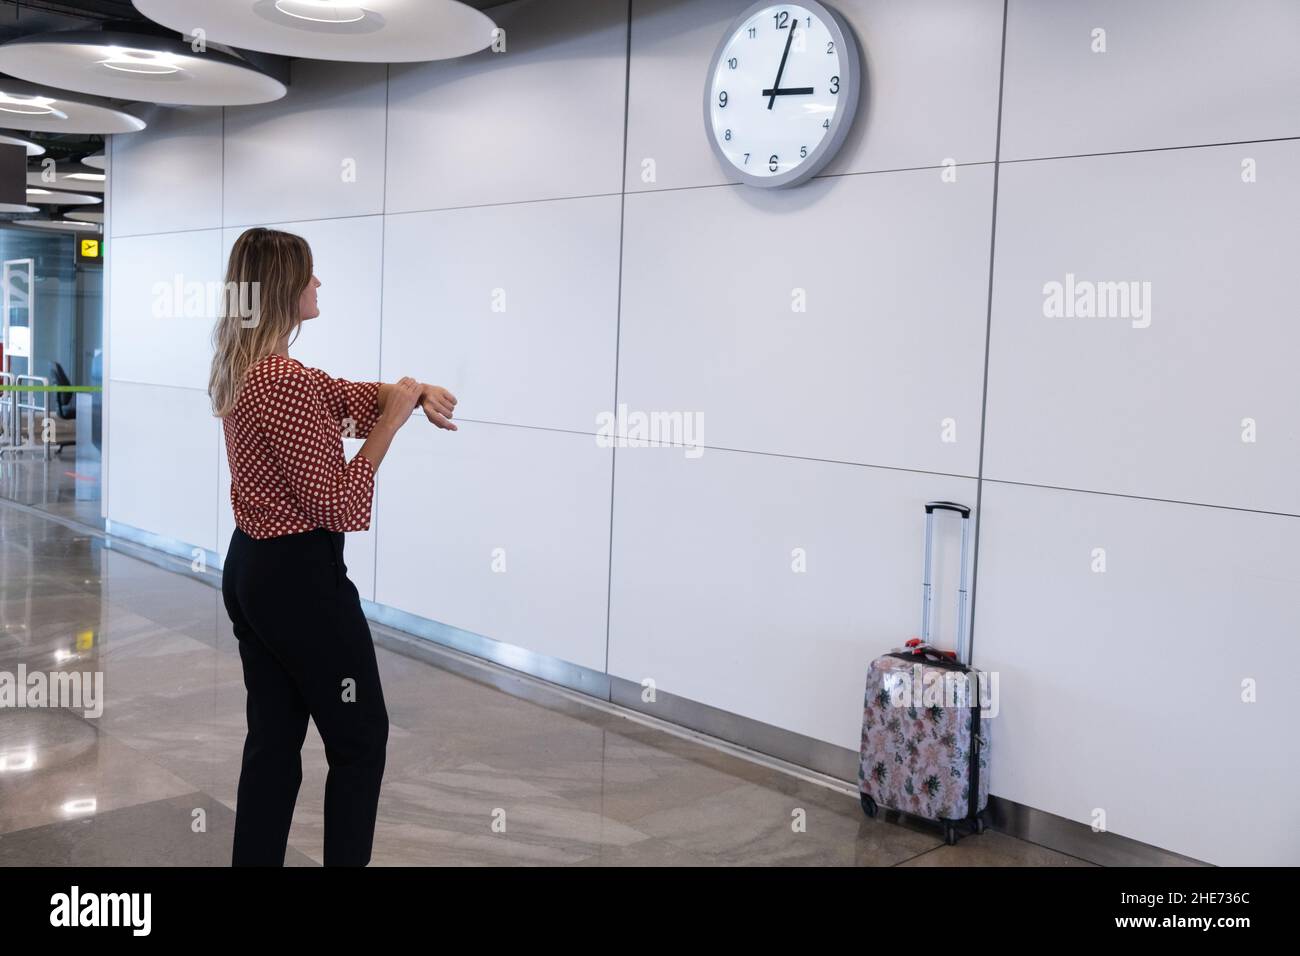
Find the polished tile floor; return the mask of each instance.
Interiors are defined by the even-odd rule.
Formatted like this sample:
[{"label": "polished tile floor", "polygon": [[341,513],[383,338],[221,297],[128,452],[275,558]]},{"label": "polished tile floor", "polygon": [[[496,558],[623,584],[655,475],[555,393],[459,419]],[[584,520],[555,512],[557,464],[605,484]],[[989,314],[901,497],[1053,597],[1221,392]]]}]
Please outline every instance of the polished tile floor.
[{"label": "polished tile floor", "polygon": [[55,453],[47,460],[40,454],[25,453],[0,457],[0,498],[20,502],[55,515],[71,518],[102,529],[103,521],[100,515],[100,454],[93,445],[83,448],[76,445],[70,445]]},{"label": "polished tile floor", "polygon": [[[379,660],[392,725],[373,856],[374,865],[1088,865],[1082,861],[992,831],[945,848],[935,830],[864,817],[854,796],[775,770],[492,668],[442,667],[380,647]],[[228,865],[244,726],[244,691],[237,649],[217,590],[196,576],[174,572],[105,546],[101,537],[0,501],[0,672],[103,671],[105,706],[97,719],[72,709],[0,708],[0,865]],[[288,864],[315,866],[322,860],[323,749],[313,726],[304,749],[304,777],[294,820]],[[807,815],[802,833],[791,824],[799,808]]]}]

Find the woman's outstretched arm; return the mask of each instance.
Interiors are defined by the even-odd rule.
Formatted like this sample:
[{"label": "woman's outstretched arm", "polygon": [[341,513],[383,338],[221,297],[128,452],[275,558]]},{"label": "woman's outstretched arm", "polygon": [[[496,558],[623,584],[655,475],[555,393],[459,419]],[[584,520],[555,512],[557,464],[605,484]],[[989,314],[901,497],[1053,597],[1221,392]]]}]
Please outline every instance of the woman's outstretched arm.
[{"label": "woman's outstretched arm", "polygon": [[380,416],[370,431],[357,455],[365,457],[371,466],[372,471],[376,471],[387,452],[396,433],[409,419],[421,395],[420,384],[411,378],[407,377],[392,385],[380,384]]},{"label": "woman's outstretched arm", "polygon": [[[438,427],[454,431],[459,429],[451,421],[457,401],[454,395],[444,388],[426,383],[419,383],[420,395],[417,404],[425,413],[427,418]],[[396,386],[380,383],[379,388],[379,404],[381,412],[385,406],[385,396]]]}]

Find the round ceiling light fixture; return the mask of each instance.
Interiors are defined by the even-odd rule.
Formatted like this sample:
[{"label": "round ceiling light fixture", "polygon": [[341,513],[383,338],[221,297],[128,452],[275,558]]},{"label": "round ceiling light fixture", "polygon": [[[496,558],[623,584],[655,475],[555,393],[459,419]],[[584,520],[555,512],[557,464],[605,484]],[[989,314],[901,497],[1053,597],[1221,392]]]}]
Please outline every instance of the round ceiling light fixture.
[{"label": "round ceiling light fixture", "polygon": [[[75,211],[75,210],[64,213],[65,219],[85,222],[102,224],[104,221],[104,212]],[[31,211],[36,211],[35,207],[26,207]]]},{"label": "round ceiling light fixture", "polygon": [[86,134],[107,134],[139,132],[147,125],[142,119],[112,106],[94,96],[70,95],[62,90],[42,86],[8,76],[0,76],[0,109],[9,109],[12,113],[0,112],[0,124],[29,131]]},{"label": "round ceiling light fixture", "polygon": [[287,65],[259,56],[256,64],[218,43],[209,43],[197,51],[184,39],[151,24],[137,33],[112,29],[59,31],[26,35],[0,45],[0,72],[52,87],[113,98],[166,105],[217,106],[251,105],[277,100],[286,94]]},{"label": "round ceiling light fixture", "polygon": [[14,219],[10,224],[58,231],[77,232],[91,232],[98,233],[102,231],[101,227],[95,223],[61,220],[37,219]]},{"label": "round ceiling light fixture", "polygon": [[44,154],[46,150],[43,146],[26,139],[12,135],[0,134],[0,144],[5,145],[14,145],[23,147],[26,151],[28,157],[39,156]]},{"label": "round ceiling light fixture", "polygon": [[39,187],[29,186],[26,191],[26,197],[29,203],[41,205],[68,205],[99,204],[103,201],[99,196],[61,191],[54,191]]},{"label": "round ceiling light fixture", "polygon": [[0,213],[34,213],[39,212],[38,207],[24,204],[6,203],[0,203]]},{"label": "round ceiling light fixture", "polygon": [[[105,153],[101,152],[83,157],[81,161],[83,165],[92,168],[102,170],[106,170],[106,158]],[[4,140],[1,136],[0,140]]]},{"label": "round ceiling light fixture", "polygon": [[106,173],[72,163],[51,164],[48,159],[42,162],[41,168],[30,168],[27,174],[27,185],[39,188],[68,189],[79,191],[101,193],[105,190]]},{"label": "round ceiling light fixture", "polygon": [[239,48],[290,57],[353,62],[419,62],[459,57],[482,50],[492,43],[496,24],[485,13],[459,0],[228,0],[219,4],[209,0],[132,0],[137,10],[151,20],[187,36],[196,25],[202,25],[208,39]]}]

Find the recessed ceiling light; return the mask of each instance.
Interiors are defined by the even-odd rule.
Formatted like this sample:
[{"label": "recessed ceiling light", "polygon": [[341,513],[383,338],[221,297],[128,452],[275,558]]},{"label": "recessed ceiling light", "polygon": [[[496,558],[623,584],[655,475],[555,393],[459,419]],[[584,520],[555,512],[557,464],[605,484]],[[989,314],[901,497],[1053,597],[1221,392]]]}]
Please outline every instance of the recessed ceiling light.
[{"label": "recessed ceiling light", "polygon": [[31,116],[51,116],[66,120],[67,114],[53,107],[54,100],[50,97],[17,95],[0,92],[0,112],[16,114],[26,117]]},{"label": "recessed ceiling light", "polygon": [[214,106],[259,104],[279,99],[286,93],[287,64],[257,55],[257,65],[214,41],[198,51],[180,37],[168,33],[76,30],[29,34],[0,45],[0,72],[52,87],[126,100],[172,105]]},{"label": "recessed ceiling light", "polygon": [[98,62],[104,67],[125,72],[152,75],[161,75],[179,72],[181,68],[170,53],[109,46],[107,50],[107,56]]},{"label": "recessed ceiling light", "polygon": [[147,18],[187,37],[199,25],[208,39],[246,50],[256,50],[283,56],[354,62],[412,62],[454,58],[482,50],[492,42],[495,23],[485,13],[459,0],[224,0],[133,0],[135,7]]},{"label": "recessed ceiling light", "polygon": [[316,22],[338,24],[355,22],[364,19],[366,11],[358,7],[345,5],[324,0],[276,0],[275,8],[286,15]]}]

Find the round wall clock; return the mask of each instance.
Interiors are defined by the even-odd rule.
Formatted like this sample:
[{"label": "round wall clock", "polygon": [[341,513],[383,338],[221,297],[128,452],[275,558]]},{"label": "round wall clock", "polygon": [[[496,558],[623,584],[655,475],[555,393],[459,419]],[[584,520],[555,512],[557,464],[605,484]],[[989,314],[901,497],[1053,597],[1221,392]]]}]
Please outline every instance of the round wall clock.
[{"label": "round wall clock", "polygon": [[705,87],[704,108],[706,132],[718,158],[747,184],[763,187],[795,186],[816,174],[829,161],[843,143],[855,114],[863,77],[856,38],[842,17],[821,3],[807,0],[796,3],[773,3],[762,0],[743,11],[730,26],[714,53]]}]

